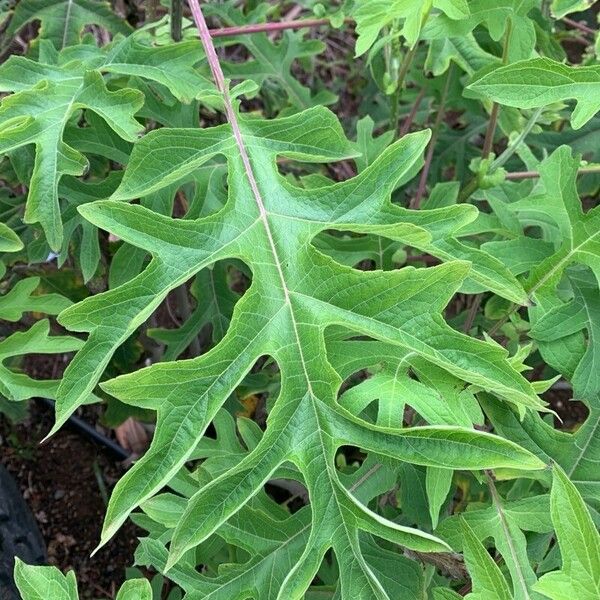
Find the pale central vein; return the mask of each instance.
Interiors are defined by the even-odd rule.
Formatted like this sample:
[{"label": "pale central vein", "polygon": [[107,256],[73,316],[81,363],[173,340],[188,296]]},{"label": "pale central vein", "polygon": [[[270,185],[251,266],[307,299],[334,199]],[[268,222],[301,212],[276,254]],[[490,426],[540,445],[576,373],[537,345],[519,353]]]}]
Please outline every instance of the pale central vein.
[{"label": "pale central vein", "polygon": [[298,327],[293,310],[289,293],[268,218],[268,214],[255,178],[251,163],[225,81],[218,57],[216,53],[212,39],[199,4],[198,0],[190,0],[189,5],[203,45],[217,88],[221,93],[223,97],[225,112],[233,133],[250,187],[259,211],[259,217],[264,227],[284,296],[285,303],[289,308],[290,315],[295,338],[298,348],[300,359],[309,391],[313,397],[312,387],[301,345]]}]

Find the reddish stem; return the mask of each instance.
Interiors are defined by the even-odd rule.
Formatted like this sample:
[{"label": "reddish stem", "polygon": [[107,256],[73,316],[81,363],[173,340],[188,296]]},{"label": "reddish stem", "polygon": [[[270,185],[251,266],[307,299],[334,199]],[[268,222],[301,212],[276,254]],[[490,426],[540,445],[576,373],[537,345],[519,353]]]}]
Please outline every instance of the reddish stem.
[{"label": "reddish stem", "polygon": [[583,23],[576,21],[566,17],[563,17],[563,21],[567,24],[587,34],[594,36],[596,35],[596,31]]},{"label": "reddish stem", "polygon": [[425,95],[425,90],[426,89],[422,88],[416,98],[414,102],[410,112],[407,116],[402,125],[399,132],[399,139],[405,135],[409,132],[411,126],[415,118],[421,103]]},{"label": "reddish stem", "polygon": [[484,159],[488,157],[491,152],[493,144],[493,140],[496,128],[498,118],[499,108],[499,104],[494,101],[490,115],[490,119],[487,130],[482,151],[482,156]]},{"label": "reddish stem", "polygon": [[431,138],[428,147],[424,166],[422,170],[417,192],[410,204],[410,208],[417,209],[420,207],[421,201],[425,193],[428,175],[430,169],[434,151],[443,117],[445,113],[445,106],[453,70],[453,64],[451,63],[446,75],[446,79],[442,93],[439,107],[433,129]]},{"label": "reddish stem", "polygon": [[[518,172],[506,173],[506,180],[519,180],[537,178],[541,175],[538,171],[524,171]],[[600,166],[593,166],[589,167],[583,167],[577,170],[577,175],[594,174],[600,174]]]},{"label": "reddish stem", "polygon": [[282,30],[307,28],[316,27],[323,25],[327,25],[330,23],[329,19],[304,19],[298,20],[276,22],[260,23],[248,25],[219,28],[207,30],[212,38],[266,32],[273,32]]}]

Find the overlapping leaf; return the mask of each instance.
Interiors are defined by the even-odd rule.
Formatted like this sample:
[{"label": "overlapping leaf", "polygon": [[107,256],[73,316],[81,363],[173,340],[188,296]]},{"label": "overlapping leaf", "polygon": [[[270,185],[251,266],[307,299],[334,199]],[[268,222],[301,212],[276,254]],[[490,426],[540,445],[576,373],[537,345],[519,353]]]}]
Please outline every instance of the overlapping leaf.
[{"label": "overlapping leaf", "polygon": [[160,47],[150,46],[132,36],[117,41],[104,51],[88,45],[74,46],[57,55],[45,46],[46,64],[14,55],[0,67],[0,90],[16,92],[2,100],[0,107],[0,152],[9,152],[30,144],[36,145],[36,158],[30,183],[25,222],[42,224],[52,250],[60,249],[63,237],[62,224],[58,199],[58,186],[62,175],[81,175],[88,166],[87,158],[63,140],[65,131],[81,108],[96,113],[122,140],[135,141],[143,126],[133,117],[143,105],[144,97],[138,90],[128,88],[114,91],[108,89],[101,73],[105,72],[142,77],[166,86],[178,99],[185,101],[198,96],[209,97],[214,93],[211,84],[192,67],[202,58],[199,45],[192,41]]},{"label": "overlapping leaf", "polygon": [[455,547],[461,546],[465,542],[468,548],[472,543],[470,540],[471,536],[464,537],[463,519],[467,524],[473,537],[481,542],[492,536],[496,548],[501,554],[509,570],[512,580],[512,597],[521,600],[529,598],[542,599],[531,590],[538,579],[530,563],[527,551],[527,542],[524,531],[532,531],[540,533],[547,533],[553,530],[549,515],[549,497],[545,495],[509,502],[499,497],[495,499],[492,506],[470,510],[461,515],[452,516],[441,523],[435,532]]},{"label": "overlapping leaf", "polygon": [[50,329],[48,320],[40,320],[27,331],[14,333],[0,342],[0,394],[10,401],[19,401],[37,397],[55,398],[58,390],[59,381],[50,379],[36,380],[21,372],[11,369],[4,362],[10,359],[32,353],[43,354],[52,354],[64,352],[70,352],[80,349],[82,345],[81,341],[71,336],[49,336]]},{"label": "overlapping leaf", "polygon": [[450,14],[440,14],[429,20],[422,33],[423,39],[432,40],[450,38],[461,38],[474,30],[478,25],[482,24],[487,28],[492,39],[498,41],[505,35],[510,35],[507,57],[510,61],[529,59],[536,43],[536,35],[533,21],[528,16],[533,7],[537,4],[537,0],[499,0],[492,3],[487,0],[473,0],[468,3],[469,13],[467,17],[458,19],[452,18]]},{"label": "overlapping leaf", "polygon": [[469,14],[469,7],[466,1],[462,0],[449,1],[445,0],[431,0],[416,3],[409,0],[395,0],[391,2],[379,0],[359,0],[351,14],[355,18],[358,37],[356,48],[356,56],[362,55],[374,44],[382,29],[396,23],[401,22],[398,32],[405,36],[408,47],[413,47],[416,43],[423,27],[432,8],[440,9],[450,20],[458,20],[465,19]]},{"label": "overlapping leaf", "polygon": [[[223,61],[223,68],[225,75],[233,80],[252,80],[262,87],[268,99],[268,83],[280,86],[286,94],[289,104],[296,110],[303,110],[319,104],[324,105],[332,104],[336,100],[336,96],[327,90],[322,90],[313,95],[310,89],[295,76],[292,68],[295,62],[309,59],[324,52],[325,45],[322,41],[315,39],[304,39],[304,32],[284,32],[281,41],[274,42],[266,33],[239,36],[232,40],[246,47],[252,58],[242,62]],[[231,3],[210,4],[206,6],[207,14],[215,15],[223,25],[234,27],[262,21],[267,7],[264,3],[246,15]]]},{"label": "overlapping leaf", "polygon": [[78,42],[80,34],[86,25],[91,24],[99,25],[111,32],[127,34],[131,29],[127,22],[113,13],[108,2],[95,0],[21,0],[16,6],[5,35],[12,37],[25,25],[35,20],[41,21],[40,37],[51,41],[55,47],[61,49]]},{"label": "overlapping leaf", "polygon": [[[596,312],[600,266],[600,245],[599,241],[600,213],[596,207],[584,212],[577,193],[576,182],[578,161],[572,157],[569,148],[562,146],[540,164],[540,181],[529,196],[508,205],[524,227],[536,226],[543,233],[541,238],[521,238],[505,244],[513,244],[511,261],[519,271],[530,272],[524,285],[535,304],[529,308],[532,326],[531,337],[535,339],[546,362],[572,382],[576,398],[595,406],[600,388],[594,365],[598,352],[596,325]],[[567,303],[557,295],[560,281],[571,290]],[[582,330],[587,330],[587,345],[584,340]],[[484,246],[492,252],[493,243]]]},{"label": "overlapping leaf", "polygon": [[17,282],[6,294],[0,296],[0,318],[13,322],[19,321],[25,312],[42,312],[51,315],[56,315],[72,303],[65,297],[55,293],[33,295],[41,280],[36,277],[30,277]]}]

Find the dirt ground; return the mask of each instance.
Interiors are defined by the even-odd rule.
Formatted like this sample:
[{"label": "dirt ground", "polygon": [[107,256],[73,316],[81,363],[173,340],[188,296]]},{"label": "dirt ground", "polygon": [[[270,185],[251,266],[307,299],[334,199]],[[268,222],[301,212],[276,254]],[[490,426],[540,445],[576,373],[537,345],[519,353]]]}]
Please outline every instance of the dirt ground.
[{"label": "dirt ground", "polygon": [[66,426],[44,445],[39,444],[52,425],[51,410],[32,401],[29,419],[13,427],[0,416],[0,460],[16,479],[36,519],[47,546],[49,562],[63,570],[76,569],[81,598],[114,598],[116,589],[124,579],[126,567],[133,564],[133,555],[137,542],[137,536],[143,533],[128,521],[113,540],[90,559],[90,554],[98,543],[105,510],[105,498],[125,470],[103,449]]}]

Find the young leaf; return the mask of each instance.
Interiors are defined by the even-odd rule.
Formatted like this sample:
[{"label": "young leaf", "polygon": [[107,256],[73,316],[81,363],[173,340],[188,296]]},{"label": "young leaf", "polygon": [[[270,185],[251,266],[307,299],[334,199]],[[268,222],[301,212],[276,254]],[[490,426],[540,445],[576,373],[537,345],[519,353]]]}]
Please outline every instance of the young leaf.
[{"label": "young leaf", "polygon": [[501,554],[511,575],[514,598],[520,600],[535,597],[532,587],[538,579],[530,563],[524,531],[532,531],[540,533],[549,533],[552,529],[549,513],[549,499],[547,494],[514,501],[506,501],[498,496],[489,507],[470,510],[460,515],[455,515],[441,522],[436,532],[456,549],[460,548],[463,542],[462,519],[466,521],[475,536],[480,542],[492,536],[496,548]]},{"label": "young leaf", "polygon": [[547,58],[537,58],[518,62],[500,67],[478,78],[466,88],[471,91],[501,104],[521,108],[537,108],[568,99],[575,99],[578,103],[572,115],[571,125],[574,129],[578,129],[587,123],[600,109],[600,66],[571,67]]},{"label": "young leaf", "polygon": [[446,469],[442,469],[438,467],[428,467],[426,473],[426,488],[429,505],[429,510],[433,529],[437,529],[440,509],[450,491],[452,483],[453,471]]},{"label": "young leaf", "polygon": [[583,600],[591,600],[600,597],[600,535],[577,489],[560,467],[555,463],[553,470],[553,480],[551,492],[550,508],[562,559],[562,569],[545,574],[533,588],[554,600],[569,600],[575,598]]},{"label": "young leaf", "polygon": [[152,600],[153,596],[152,589],[149,581],[145,579],[132,579],[125,582],[120,589],[115,600]]}]

